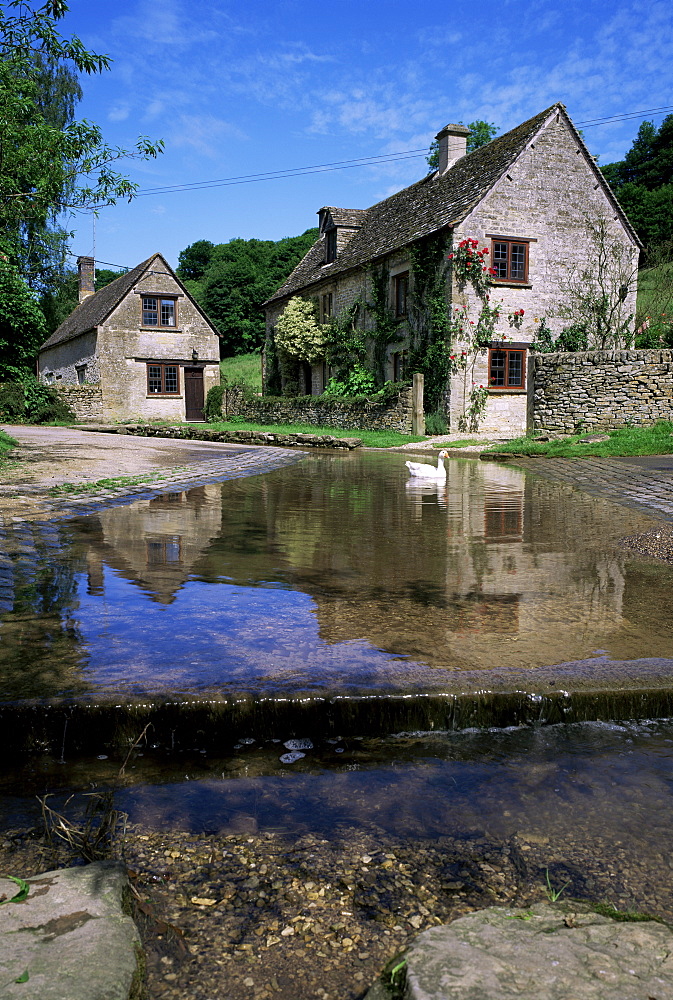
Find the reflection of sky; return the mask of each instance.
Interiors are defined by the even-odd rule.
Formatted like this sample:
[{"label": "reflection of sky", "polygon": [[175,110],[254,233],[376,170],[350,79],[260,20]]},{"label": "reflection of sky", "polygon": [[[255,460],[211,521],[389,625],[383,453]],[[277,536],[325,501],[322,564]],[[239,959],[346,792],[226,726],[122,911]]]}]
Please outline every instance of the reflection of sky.
[{"label": "reflection of sky", "polygon": [[232,686],[245,689],[246,684],[266,678],[271,689],[276,683],[292,687],[308,688],[335,680],[365,683],[386,678],[393,663],[397,673],[405,666],[399,658],[393,658],[363,641],[356,640],[329,645],[319,638],[314,601],[303,593],[276,587],[250,587],[189,581],[179,590],[170,606],[157,603],[127,580],[106,568],[103,597],[87,595],[86,577],[79,579],[79,627],[89,657],[88,680],[97,688],[136,691],[223,689]]}]

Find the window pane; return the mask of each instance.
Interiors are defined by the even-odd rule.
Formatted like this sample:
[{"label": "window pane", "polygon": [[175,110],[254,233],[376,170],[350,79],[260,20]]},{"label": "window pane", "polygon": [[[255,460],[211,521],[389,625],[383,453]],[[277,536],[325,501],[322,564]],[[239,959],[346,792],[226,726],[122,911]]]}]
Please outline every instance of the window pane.
[{"label": "window pane", "polygon": [[147,326],[152,325],[158,325],[158,302],[157,298],[145,297],[143,299],[143,325]]},{"label": "window pane", "polygon": [[523,280],[525,276],[525,244],[512,244],[511,249],[511,278],[514,280]]},{"label": "window pane", "polygon": [[511,386],[523,386],[523,373],[522,368],[523,352],[519,351],[508,351],[508,380],[507,384]]},{"label": "window pane", "polygon": [[177,366],[169,365],[164,366],[165,386],[165,393],[173,393],[178,391],[178,370]]},{"label": "window pane", "polygon": [[508,244],[495,242],[493,246],[493,266],[497,273],[497,278],[506,279],[508,276]]},{"label": "window pane", "polygon": [[506,352],[502,351],[492,350],[490,357],[490,372],[489,381],[492,386],[505,386],[505,366]]},{"label": "window pane", "polygon": [[165,299],[161,301],[161,326],[175,326],[175,300]]},{"label": "window pane", "polygon": [[160,365],[148,365],[148,393],[162,393],[162,370]]}]

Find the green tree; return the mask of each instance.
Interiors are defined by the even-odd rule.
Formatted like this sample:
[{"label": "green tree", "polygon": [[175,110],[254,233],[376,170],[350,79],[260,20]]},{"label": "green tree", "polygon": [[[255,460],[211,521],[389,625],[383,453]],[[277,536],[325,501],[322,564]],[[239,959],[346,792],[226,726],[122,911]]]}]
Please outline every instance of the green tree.
[{"label": "green tree", "polygon": [[204,275],[212,259],[215,246],[210,240],[199,240],[179,252],[177,274],[183,280],[199,281]]},{"label": "green tree", "polygon": [[606,164],[601,168],[613,191],[650,255],[654,252],[657,246],[673,239],[673,115],[668,115],[658,129],[651,120],[641,123],[636,137],[624,160]]},{"label": "green tree", "polygon": [[[467,125],[470,130],[470,134],[467,138],[466,145],[466,152],[468,153],[488,143],[494,138],[498,131],[494,123],[488,123],[483,120],[475,120]],[[439,147],[438,142],[435,138],[431,144],[426,159],[430,172],[437,170],[439,165]]]},{"label": "green tree", "polygon": [[[39,7],[22,0],[12,0],[0,5],[0,209],[0,232],[14,243],[17,255],[31,256],[26,243],[36,231],[44,231],[59,215],[113,204],[121,198],[132,198],[137,186],[115,170],[119,161],[130,156],[156,157],[164,145],[140,136],[132,150],[106,145],[99,127],[91,122],[70,120],[78,93],[67,67],[86,74],[101,72],[110,66],[109,57],[88,51],[77,37],[68,40],[60,35],[56,26],[69,10],[64,0],[51,0]],[[45,79],[53,85],[53,93],[45,89]]]},{"label": "green tree", "polygon": [[31,291],[6,253],[0,252],[0,381],[14,380],[31,367],[33,359],[46,335],[46,323],[35,294]]}]

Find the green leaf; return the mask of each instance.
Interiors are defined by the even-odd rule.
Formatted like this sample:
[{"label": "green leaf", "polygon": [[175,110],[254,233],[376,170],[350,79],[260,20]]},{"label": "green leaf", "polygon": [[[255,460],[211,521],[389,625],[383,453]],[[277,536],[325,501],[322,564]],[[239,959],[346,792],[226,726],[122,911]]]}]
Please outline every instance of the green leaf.
[{"label": "green leaf", "polygon": [[14,882],[19,886],[19,892],[9,899],[1,900],[0,905],[10,902],[22,902],[28,897],[30,889],[29,885],[25,880],[11,876],[5,876],[3,877]]},{"label": "green leaf", "polygon": [[15,983],[26,983],[29,979],[29,974],[27,970],[14,980]]}]

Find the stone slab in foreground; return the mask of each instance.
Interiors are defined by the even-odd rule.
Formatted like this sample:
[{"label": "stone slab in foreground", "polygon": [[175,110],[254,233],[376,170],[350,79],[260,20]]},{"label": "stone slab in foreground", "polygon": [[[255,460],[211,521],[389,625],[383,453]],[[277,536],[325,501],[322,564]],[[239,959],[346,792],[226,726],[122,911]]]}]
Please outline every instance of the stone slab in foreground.
[{"label": "stone slab in foreground", "polygon": [[[527,910],[493,907],[469,914],[446,925],[424,931],[407,950],[405,1000],[555,1000],[673,1000],[673,931],[656,922],[619,922],[591,911],[586,905],[566,903],[540,903]],[[368,1000],[378,1000],[386,995],[378,985],[368,995]]]},{"label": "stone slab in foreground", "polygon": [[30,890],[23,902],[11,901],[20,889],[16,883],[0,876],[0,899],[4,896],[8,901],[0,905],[0,997],[4,1000],[132,1000],[141,996],[141,945],[137,929],[131,917],[124,912],[128,883],[124,866],[114,862],[99,862],[83,867],[48,872],[27,880]]}]

